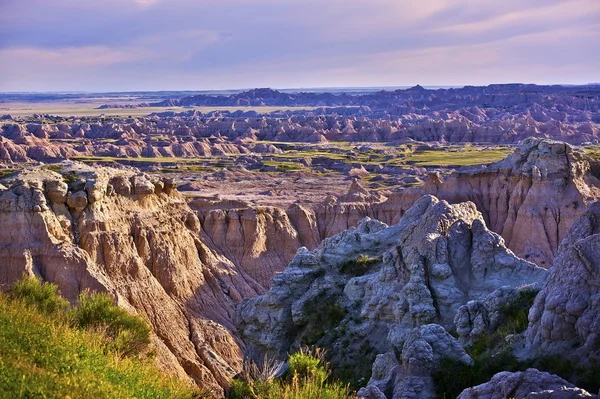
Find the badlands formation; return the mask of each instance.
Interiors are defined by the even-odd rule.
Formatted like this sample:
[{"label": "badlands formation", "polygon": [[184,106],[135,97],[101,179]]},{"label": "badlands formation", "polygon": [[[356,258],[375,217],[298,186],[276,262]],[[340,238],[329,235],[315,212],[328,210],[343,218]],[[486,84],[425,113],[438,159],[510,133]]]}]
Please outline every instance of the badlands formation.
[{"label": "badlands formation", "polygon": [[[512,156],[492,166],[458,171],[442,178],[434,174],[426,184],[385,197],[368,192],[355,179],[347,193],[310,209],[296,204],[284,209],[216,199],[184,198],[173,179],[140,172],[134,168],[96,168],[69,161],[56,168],[31,167],[4,179],[0,199],[0,220],[6,228],[1,231],[0,275],[5,288],[27,273],[57,284],[61,293],[72,302],[83,289],[111,292],[120,306],[142,315],[152,324],[158,365],[222,396],[241,366],[245,355],[260,361],[265,354],[281,359],[305,343],[328,348],[337,374],[356,379],[362,397],[435,397],[434,375],[446,359],[468,366],[475,362],[467,350],[484,335],[501,327],[507,316],[502,310],[528,293],[538,293],[529,316],[530,327],[511,339],[512,350],[521,357],[562,354],[567,347],[577,365],[598,360],[598,241],[598,203],[585,207],[597,197],[597,184],[586,155],[563,143],[532,139],[523,143]],[[560,378],[534,369],[497,375],[487,383],[464,392],[462,397],[501,397],[507,383],[524,389],[583,391]],[[528,247],[557,256],[549,273],[536,256],[520,259],[488,225],[494,225],[499,232],[511,223],[529,231]],[[557,235],[535,234],[536,220]],[[558,215],[549,221],[544,215]]]},{"label": "badlands formation", "polygon": [[[0,285],[4,291],[26,274],[57,284],[62,295],[72,302],[85,289],[109,292],[120,306],[149,320],[159,367],[224,397],[247,356],[260,363],[266,356],[280,360],[305,345],[326,348],[334,376],[352,384],[359,398],[434,398],[445,388],[461,398],[547,398],[596,397],[600,354],[600,252],[600,167],[594,147],[577,147],[548,137],[575,143],[594,141],[598,133],[598,93],[577,88],[504,85],[435,91],[420,88],[363,95],[285,94],[264,89],[228,96],[198,96],[176,100],[178,105],[282,105],[324,107],[259,115],[249,111],[152,115],[144,118],[3,118],[0,137],[0,274]],[[508,146],[451,147],[450,142],[512,143]],[[460,380],[466,371],[478,379]]]},{"label": "badlands formation", "polygon": [[[316,143],[339,142],[401,143],[412,142],[515,144],[528,137],[556,139],[574,144],[598,142],[600,131],[600,91],[597,86],[490,85],[485,87],[471,87],[431,90],[417,86],[406,90],[384,91],[359,95],[346,93],[284,93],[268,89],[258,89],[226,96],[202,95],[172,99],[150,104],[154,106],[178,106],[182,112],[166,111],[139,117],[130,117],[125,107],[121,117],[101,115],[97,117],[62,117],[45,114],[11,117],[9,113],[0,117],[0,160],[18,162],[26,160],[49,161],[81,156],[140,157],[199,157],[271,152],[274,148],[268,145],[254,146],[253,141]],[[256,106],[259,110],[239,110],[198,111],[195,106],[218,106],[235,107]],[[261,107],[292,107],[286,110],[259,111]],[[38,97],[23,95],[21,101],[35,101]]]}]

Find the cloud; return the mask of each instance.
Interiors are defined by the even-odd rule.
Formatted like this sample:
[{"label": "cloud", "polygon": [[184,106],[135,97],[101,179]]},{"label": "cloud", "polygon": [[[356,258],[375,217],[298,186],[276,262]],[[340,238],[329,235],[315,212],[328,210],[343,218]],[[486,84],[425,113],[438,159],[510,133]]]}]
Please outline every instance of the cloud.
[{"label": "cloud", "polygon": [[597,26],[600,19],[600,2],[595,0],[506,0],[497,3],[486,0],[434,0],[422,2],[410,0],[192,0],[0,0],[0,57],[16,62],[0,63],[0,89],[44,90],[83,87],[91,90],[228,88],[260,86],[378,85],[478,83],[535,79],[547,81],[572,81],[598,80],[592,70],[599,71],[600,35]]},{"label": "cloud", "polygon": [[31,67],[35,65],[41,68],[52,68],[56,67],[69,68],[93,68],[102,67],[120,64],[125,64],[151,58],[155,55],[150,52],[145,50],[135,49],[112,49],[105,46],[90,46],[88,47],[71,47],[54,49],[34,48],[25,47],[4,49],[0,50],[0,58],[10,62],[3,62],[2,68],[11,67],[19,69],[25,66]]}]

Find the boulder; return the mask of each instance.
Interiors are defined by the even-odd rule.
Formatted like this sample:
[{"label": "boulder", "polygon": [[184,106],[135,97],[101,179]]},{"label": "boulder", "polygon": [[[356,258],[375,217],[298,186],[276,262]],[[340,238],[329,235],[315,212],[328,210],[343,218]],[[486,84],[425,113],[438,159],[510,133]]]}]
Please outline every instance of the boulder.
[{"label": "boulder", "polygon": [[67,204],[71,209],[81,210],[85,208],[88,204],[88,200],[87,193],[81,190],[73,193],[69,193],[67,200]]},{"label": "boulder", "polygon": [[544,372],[541,372],[536,369],[528,369],[523,372],[502,372],[494,375],[489,382],[465,390],[459,395],[458,399],[501,399],[512,398],[535,399],[576,399],[583,398],[594,399],[598,397],[593,395],[582,389],[576,387],[558,376]]}]

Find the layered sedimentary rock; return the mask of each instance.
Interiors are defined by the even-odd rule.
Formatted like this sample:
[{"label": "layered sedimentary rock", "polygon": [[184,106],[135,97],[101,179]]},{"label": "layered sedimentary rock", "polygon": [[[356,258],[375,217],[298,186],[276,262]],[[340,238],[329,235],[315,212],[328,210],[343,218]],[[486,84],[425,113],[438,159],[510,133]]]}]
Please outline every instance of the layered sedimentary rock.
[{"label": "layered sedimentary rock", "polygon": [[159,363],[163,368],[181,376],[188,376],[201,386],[220,392],[240,367],[243,346],[233,331],[234,304],[245,298],[254,296],[264,288],[252,277],[208,245],[209,239],[203,235],[198,218],[169,179],[156,179],[133,170],[97,169],[81,166],[72,166],[61,169],[69,183],[55,172],[39,168],[18,174],[7,189],[0,191],[0,225],[5,226],[0,232],[0,281],[5,289],[25,274],[34,274],[58,285],[61,294],[75,302],[79,293],[86,289],[107,291],[116,297],[119,305],[142,315],[152,324]]},{"label": "layered sedimentary rock", "polygon": [[559,244],[573,221],[583,213],[588,205],[600,197],[600,181],[591,173],[590,159],[584,154],[565,143],[550,140],[528,139],[519,145],[514,154],[497,163],[484,167],[460,169],[445,178],[432,174],[424,186],[406,190],[393,195],[376,209],[376,216],[387,222],[382,210],[395,207],[401,213],[411,205],[417,195],[430,194],[453,203],[464,201],[472,201],[482,213],[488,227],[503,237],[508,245],[516,254],[541,266],[548,268],[551,264]]},{"label": "layered sedimentary rock", "polygon": [[264,295],[245,301],[238,307],[238,328],[247,345],[246,354],[259,360],[264,356],[281,358],[302,344],[309,343],[329,348],[336,367],[369,366],[377,354],[384,355],[379,362],[396,362],[395,375],[382,376],[375,369],[390,371],[388,367],[375,367],[372,384],[389,395],[432,397],[430,373],[436,366],[436,360],[447,355],[469,363],[469,359],[458,342],[443,329],[452,327],[459,307],[473,299],[482,299],[501,287],[540,284],[547,274],[545,270],[518,258],[504,246],[502,238],[487,229],[482,216],[471,202],[453,205],[426,195],[416,202],[396,225],[389,227],[378,221],[365,219],[357,226],[325,240],[312,252],[302,247],[287,268],[273,278],[269,292]]},{"label": "layered sedimentary rock", "polygon": [[[425,185],[406,189],[383,196],[370,193],[355,179],[350,186],[347,194],[339,197],[331,197],[321,204],[308,206],[295,204],[284,211],[273,207],[268,207],[261,210],[248,203],[239,202],[235,204],[221,203],[214,201],[208,206],[197,206],[207,233],[216,242],[226,243],[226,230],[221,227],[209,227],[214,224],[231,226],[232,231],[249,232],[260,231],[255,228],[234,227],[237,214],[244,215],[242,219],[253,218],[259,212],[270,216],[265,220],[279,220],[272,227],[282,233],[284,255],[267,261],[270,271],[281,270],[291,259],[291,246],[296,245],[314,249],[320,241],[354,226],[364,217],[369,217],[391,224],[397,223],[406,210],[422,195],[430,194],[453,203],[468,201],[475,203],[489,228],[504,237],[507,246],[519,256],[546,268],[550,267],[561,239],[575,219],[583,213],[587,205],[600,197],[600,182],[592,172],[589,158],[583,153],[564,143],[549,140],[529,139],[523,142],[512,155],[497,163],[485,167],[462,168],[447,176],[431,175]],[[245,242],[244,251],[251,247],[247,236],[231,242]],[[239,252],[236,259],[248,256]],[[219,217],[225,217],[226,221],[220,221]]]},{"label": "layered sedimentary rock", "polygon": [[533,355],[541,353],[564,356],[583,364],[592,361],[600,362],[600,202],[596,202],[572,225],[562,242],[547,281],[537,297],[529,314],[529,326],[527,332],[528,354]]}]

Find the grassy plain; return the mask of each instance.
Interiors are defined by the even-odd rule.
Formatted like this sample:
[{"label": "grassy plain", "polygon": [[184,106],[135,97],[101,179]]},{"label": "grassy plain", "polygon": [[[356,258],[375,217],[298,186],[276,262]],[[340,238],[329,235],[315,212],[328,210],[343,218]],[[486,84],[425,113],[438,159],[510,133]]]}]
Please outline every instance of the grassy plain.
[{"label": "grassy plain", "polygon": [[13,117],[22,116],[30,116],[34,114],[49,114],[55,116],[70,117],[68,116],[83,117],[98,117],[102,115],[108,116],[133,117],[145,116],[152,113],[167,112],[171,111],[177,113],[195,110],[205,113],[212,111],[255,111],[261,113],[270,113],[275,111],[296,110],[310,110],[317,107],[290,107],[250,106],[246,107],[242,106],[236,107],[181,107],[177,106],[159,107],[119,108],[97,109],[104,102],[88,103],[83,104],[68,102],[55,102],[41,103],[8,102],[4,103],[0,103],[0,115],[5,114],[9,114]]}]

